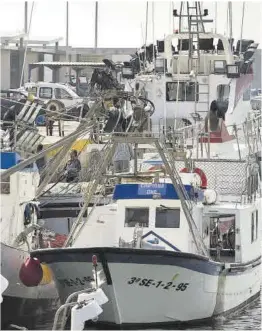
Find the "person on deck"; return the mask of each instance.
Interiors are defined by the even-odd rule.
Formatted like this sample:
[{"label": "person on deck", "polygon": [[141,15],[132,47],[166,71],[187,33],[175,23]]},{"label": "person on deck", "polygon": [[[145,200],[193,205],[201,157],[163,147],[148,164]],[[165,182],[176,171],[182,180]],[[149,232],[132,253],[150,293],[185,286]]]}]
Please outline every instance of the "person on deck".
[{"label": "person on deck", "polygon": [[[39,172],[40,178],[40,180],[39,185],[43,180],[43,171],[46,166],[46,160],[45,156],[41,157],[40,159],[36,160],[36,164]],[[37,147],[36,153],[38,154],[39,153],[43,151],[43,145],[41,144],[40,143]]]},{"label": "person on deck", "polygon": [[68,182],[77,181],[79,177],[79,173],[81,169],[81,164],[78,158],[78,155],[76,150],[72,150],[70,154],[70,158],[65,167],[65,173],[66,181]]},{"label": "person on deck", "polygon": [[113,159],[114,167],[114,171],[115,173],[128,172],[130,171],[130,160],[133,159],[133,151],[129,144],[127,143],[119,143],[116,148],[116,150]]},{"label": "person on deck", "polygon": [[[36,160],[36,164],[38,168],[40,174],[44,168],[46,164],[45,156],[41,157],[40,159]],[[43,145],[41,144],[40,143],[37,147],[36,153],[38,154],[39,153],[43,151]]]}]

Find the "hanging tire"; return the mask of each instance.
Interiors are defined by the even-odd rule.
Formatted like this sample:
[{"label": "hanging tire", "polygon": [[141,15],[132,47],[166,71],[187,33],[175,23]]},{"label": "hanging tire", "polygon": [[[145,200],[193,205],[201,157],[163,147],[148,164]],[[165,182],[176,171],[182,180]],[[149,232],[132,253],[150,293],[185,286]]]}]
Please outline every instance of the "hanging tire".
[{"label": "hanging tire", "polygon": [[59,113],[63,113],[65,107],[63,103],[57,100],[51,100],[46,104],[46,108],[47,114],[46,112],[47,117],[53,120],[54,120],[60,117],[59,114]]}]

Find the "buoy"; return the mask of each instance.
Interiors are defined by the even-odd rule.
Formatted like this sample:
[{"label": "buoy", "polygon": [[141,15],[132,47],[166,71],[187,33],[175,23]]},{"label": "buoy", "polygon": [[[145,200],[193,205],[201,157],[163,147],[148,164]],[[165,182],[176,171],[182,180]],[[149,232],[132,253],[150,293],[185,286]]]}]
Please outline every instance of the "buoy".
[{"label": "buoy", "polygon": [[28,257],[27,259],[22,265],[20,269],[19,276],[20,279],[23,284],[28,287],[33,287],[39,285],[43,277],[43,270],[39,260],[35,258]]},{"label": "buoy", "polygon": [[92,263],[95,268],[97,265],[97,257],[98,256],[94,255],[92,257]]},{"label": "buoy", "polygon": [[[206,189],[207,187],[207,178],[204,172],[199,168],[194,168],[193,171],[193,173],[195,173],[199,175],[201,179],[201,186],[199,186],[203,189]],[[190,170],[188,168],[184,168],[179,171],[182,173],[190,173]]]}]

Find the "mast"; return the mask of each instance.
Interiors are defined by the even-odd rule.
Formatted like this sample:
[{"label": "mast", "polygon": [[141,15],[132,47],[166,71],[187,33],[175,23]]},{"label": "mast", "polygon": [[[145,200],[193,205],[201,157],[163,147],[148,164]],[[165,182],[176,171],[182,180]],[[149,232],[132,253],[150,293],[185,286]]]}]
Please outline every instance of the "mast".
[{"label": "mast", "polygon": [[217,1],[215,1],[215,33],[217,33]]},{"label": "mast", "polygon": [[240,42],[240,54],[242,54],[242,46],[243,30],[244,21],[245,7],[245,2],[243,2],[242,13],[242,18],[241,27]]},{"label": "mast", "polygon": [[153,46],[153,58],[154,68],[155,66],[155,59],[156,61],[155,56],[156,58],[155,49],[155,20],[154,7],[154,3],[152,0],[152,30]]},{"label": "mast", "polygon": [[146,19],[145,34],[145,45],[144,60],[144,69],[145,71],[146,63],[146,48],[147,40],[148,24],[148,0],[146,3]]},{"label": "mast", "polygon": [[95,48],[97,48],[98,34],[98,1],[96,1],[95,4]]},{"label": "mast", "polygon": [[28,30],[28,3],[29,2],[25,1],[24,8],[24,33],[27,34]]},{"label": "mast", "polygon": [[68,54],[69,38],[69,3],[67,0],[66,5],[66,62],[68,62]]},{"label": "mast", "polygon": [[229,33],[230,45],[232,49],[232,41],[231,43],[233,33],[232,28],[232,3],[230,0],[228,3],[228,8],[229,24]]}]

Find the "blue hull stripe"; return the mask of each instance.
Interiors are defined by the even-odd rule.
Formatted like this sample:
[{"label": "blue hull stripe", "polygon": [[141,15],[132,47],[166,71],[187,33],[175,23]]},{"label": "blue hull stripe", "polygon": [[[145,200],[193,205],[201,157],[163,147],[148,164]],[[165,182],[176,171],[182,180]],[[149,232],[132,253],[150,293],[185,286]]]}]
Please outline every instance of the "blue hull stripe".
[{"label": "blue hull stripe", "polygon": [[31,256],[39,258],[41,262],[45,262],[48,264],[66,262],[92,262],[92,255],[97,255],[98,261],[103,264],[112,263],[121,263],[163,265],[167,265],[181,267],[204,274],[215,275],[219,275],[222,269],[222,264],[212,261],[207,258],[197,255],[188,253],[169,251],[164,251],[137,249],[122,248],[102,247],[97,248],[82,248],[48,249],[31,252]]}]

